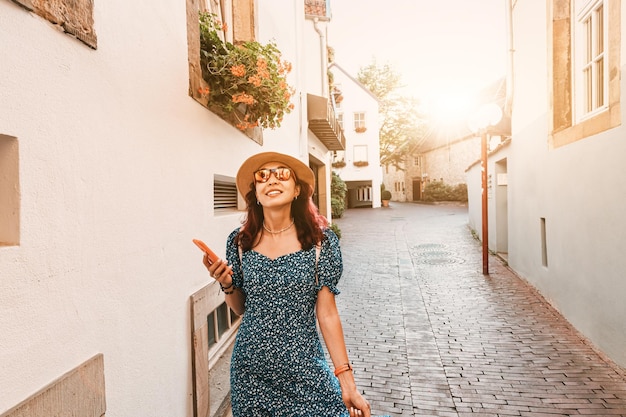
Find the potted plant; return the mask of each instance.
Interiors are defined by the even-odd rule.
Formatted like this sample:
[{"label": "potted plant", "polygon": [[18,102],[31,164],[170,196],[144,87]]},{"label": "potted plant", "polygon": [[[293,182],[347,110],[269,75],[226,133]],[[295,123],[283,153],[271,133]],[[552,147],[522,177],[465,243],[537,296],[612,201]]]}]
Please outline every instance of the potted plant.
[{"label": "potted plant", "polygon": [[368,161],[354,161],[353,164],[354,166],[359,167],[364,167],[369,165]]},{"label": "potted plant", "polygon": [[367,130],[366,127],[362,126],[355,128],[355,132],[358,133],[362,133],[366,131]]},{"label": "potted plant", "polygon": [[333,168],[342,168],[346,166],[346,162],[343,160],[338,160],[340,161],[336,161],[331,164]]},{"label": "potted plant", "polygon": [[391,200],[392,196],[391,192],[389,190],[383,189],[381,193],[381,199],[383,208],[384,207],[389,207],[389,201]]},{"label": "potted plant", "polygon": [[290,101],[294,90],[287,84],[286,76],[291,70],[291,64],[281,59],[281,54],[274,42],[264,45],[254,41],[249,41],[236,45],[221,40],[219,32],[225,30],[225,26],[221,24],[213,13],[201,12],[199,16],[200,30],[200,59],[203,77],[209,87],[200,88],[200,94],[208,99],[208,108],[227,120],[231,121],[238,129],[244,130],[256,127],[273,128],[279,127],[285,114],[290,113],[294,106]]}]

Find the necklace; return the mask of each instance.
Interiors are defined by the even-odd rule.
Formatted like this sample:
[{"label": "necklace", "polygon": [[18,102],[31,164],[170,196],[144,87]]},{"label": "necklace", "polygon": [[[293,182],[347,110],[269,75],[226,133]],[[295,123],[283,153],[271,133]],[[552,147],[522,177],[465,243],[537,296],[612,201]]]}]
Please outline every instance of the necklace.
[{"label": "necklace", "polygon": [[263,228],[268,232],[272,234],[279,234],[291,228],[294,224],[295,220],[293,218],[291,222],[287,227],[286,227],[282,229],[275,231],[269,229],[266,225],[264,221],[263,222]]}]

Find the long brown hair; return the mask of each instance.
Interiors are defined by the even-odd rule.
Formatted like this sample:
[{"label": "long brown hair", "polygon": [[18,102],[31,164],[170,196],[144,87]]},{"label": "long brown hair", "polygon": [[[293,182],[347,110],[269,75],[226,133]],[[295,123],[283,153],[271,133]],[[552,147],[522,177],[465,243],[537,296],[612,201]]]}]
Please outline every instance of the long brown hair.
[{"label": "long brown hair", "polygon": [[[309,250],[314,245],[322,241],[324,236],[323,231],[328,225],[327,219],[319,213],[318,209],[311,198],[313,191],[309,184],[303,182],[297,181],[297,185],[299,185],[301,190],[299,198],[294,199],[291,204],[291,214],[294,219],[295,224],[299,241],[303,250]],[[247,251],[253,248],[260,232],[261,232],[264,218],[263,213],[263,207],[256,202],[258,202],[255,191],[254,184],[252,184],[250,190],[245,196],[247,207],[247,215],[237,237],[238,244],[240,244],[243,251]]]}]

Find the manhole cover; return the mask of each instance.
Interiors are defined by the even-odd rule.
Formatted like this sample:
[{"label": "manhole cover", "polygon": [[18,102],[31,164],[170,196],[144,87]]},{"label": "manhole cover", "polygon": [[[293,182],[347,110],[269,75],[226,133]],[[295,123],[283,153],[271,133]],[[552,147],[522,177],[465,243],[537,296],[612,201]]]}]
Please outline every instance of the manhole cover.
[{"label": "manhole cover", "polygon": [[413,252],[412,254],[417,263],[434,266],[444,266],[453,264],[464,263],[463,259],[456,257],[454,252],[446,250],[447,248],[446,244],[436,243],[419,244],[413,248]]},{"label": "manhole cover", "polygon": [[447,265],[457,263],[457,259],[449,257],[450,258],[432,258],[428,257],[420,260],[421,263],[430,265],[439,266]]},{"label": "manhole cover", "polygon": [[442,249],[446,247],[447,246],[443,244],[433,243],[430,243],[426,244],[421,244],[416,246],[415,249],[418,251],[430,251],[438,249]]},{"label": "manhole cover", "polygon": [[432,250],[433,251],[425,251],[421,252],[416,256],[425,257],[437,257],[442,258],[451,257],[455,254],[451,253],[453,252]]}]

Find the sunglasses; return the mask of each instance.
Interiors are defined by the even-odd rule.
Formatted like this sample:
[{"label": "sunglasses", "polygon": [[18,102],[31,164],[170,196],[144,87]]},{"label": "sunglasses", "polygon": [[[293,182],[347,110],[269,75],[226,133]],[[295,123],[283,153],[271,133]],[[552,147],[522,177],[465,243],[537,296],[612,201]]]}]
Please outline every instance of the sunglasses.
[{"label": "sunglasses", "polygon": [[270,178],[272,173],[275,174],[276,178],[280,181],[286,181],[290,179],[292,175],[291,169],[286,167],[279,167],[271,169],[266,168],[260,169],[254,172],[254,178],[256,183],[263,183],[267,182]]}]

